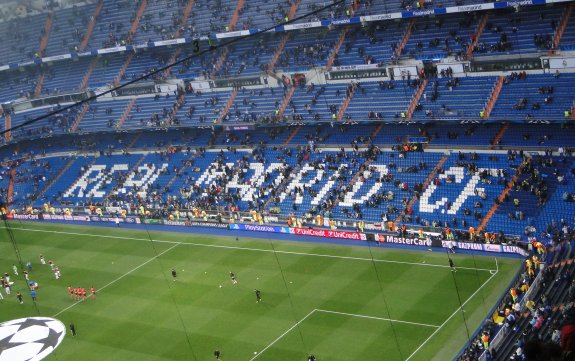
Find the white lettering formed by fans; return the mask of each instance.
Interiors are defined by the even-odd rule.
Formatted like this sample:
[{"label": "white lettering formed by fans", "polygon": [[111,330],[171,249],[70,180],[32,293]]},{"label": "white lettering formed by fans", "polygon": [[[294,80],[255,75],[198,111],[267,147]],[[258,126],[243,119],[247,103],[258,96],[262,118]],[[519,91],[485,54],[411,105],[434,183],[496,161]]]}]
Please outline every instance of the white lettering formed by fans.
[{"label": "white lettering formed by fans", "polygon": [[[283,193],[280,196],[280,201],[283,202],[286,197],[297,187],[304,188],[302,189],[311,188],[315,184],[323,179],[325,171],[322,169],[317,169],[307,164],[301,168],[296,175],[290,182]],[[294,203],[297,204],[303,204],[303,195],[296,191],[296,195]],[[305,181],[301,181],[304,176],[308,179]]]},{"label": "white lettering formed by fans", "polygon": [[[374,168],[374,172],[368,171],[364,171],[365,181],[361,178],[356,181],[351,191],[347,192],[344,198],[340,203],[341,206],[347,207],[351,207],[355,204],[362,204],[368,201],[370,197],[378,192],[382,186],[381,182],[374,181],[370,179],[373,174],[371,173],[378,173],[385,176],[388,172],[387,165],[373,165],[369,168]],[[361,197],[355,198],[354,197],[360,190],[364,184],[373,184],[370,189],[366,192],[360,192],[360,194],[364,194]]]},{"label": "white lettering formed by fans", "polygon": [[[163,163],[159,169],[157,169],[155,164],[148,165],[144,166],[139,166],[137,175],[135,171],[131,172],[128,178],[124,183],[124,187],[121,188],[116,191],[115,194],[123,194],[127,192],[127,188],[137,187],[143,191],[138,192],[138,196],[145,197],[147,194],[146,190],[150,184],[153,184],[159,176],[161,172],[168,167],[168,163]],[[136,177],[141,178],[136,180]]]},{"label": "white lettering formed by fans", "polygon": [[[103,171],[107,168],[106,165],[93,165],[83,174],[81,178],[76,181],[67,192],[64,193],[64,197],[69,197],[73,196],[77,189],[78,191],[77,197],[81,198],[85,197],[89,198],[92,197],[101,198],[105,196],[106,192],[101,189],[105,181],[112,179],[112,174],[115,172],[128,170],[128,164],[114,164],[107,174]],[[94,185],[92,189],[88,191],[87,189],[90,185]],[[91,176],[92,172],[96,172],[97,175]]]},{"label": "white lettering formed by fans", "polygon": [[[449,200],[447,197],[440,197],[442,198],[430,205],[429,200],[437,189],[443,187],[450,187],[454,184],[461,184],[464,178],[465,170],[463,167],[451,167],[437,177],[441,180],[445,180],[449,177],[455,181],[451,184],[445,183],[439,186],[439,187],[432,182],[430,184],[422,195],[419,205],[419,212],[432,213],[442,207],[444,207]],[[473,196],[477,197],[474,192],[476,185],[479,183],[480,179],[479,173],[487,170],[492,175],[497,175],[497,169],[483,168],[479,168],[478,172],[470,178],[465,187],[459,194],[457,198],[451,201],[452,203],[450,208],[445,212],[448,214],[455,215],[466,201],[468,197]]]},{"label": "white lettering formed by fans", "polygon": [[316,196],[311,200],[311,205],[319,205],[322,200],[331,188],[336,185],[336,181],[339,177],[347,168],[348,164],[346,163],[341,163],[337,171],[331,175],[328,175],[329,179],[319,191]]}]

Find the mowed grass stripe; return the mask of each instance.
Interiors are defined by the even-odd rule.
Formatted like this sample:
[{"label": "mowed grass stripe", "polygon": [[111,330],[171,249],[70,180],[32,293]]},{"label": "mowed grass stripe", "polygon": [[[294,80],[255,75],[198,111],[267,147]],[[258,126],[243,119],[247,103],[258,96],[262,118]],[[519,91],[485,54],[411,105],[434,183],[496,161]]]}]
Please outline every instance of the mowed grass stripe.
[{"label": "mowed grass stripe", "polygon": [[[297,325],[289,329],[278,339],[251,359],[260,361],[285,360],[296,360],[305,359],[306,353],[297,350],[308,350],[316,355],[321,355],[324,359],[340,361],[359,360],[403,360],[402,353],[413,349],[431,333],[433,329],[414,325],[395,323],[393,331],[388,320],[363,318],[356,315],[335,314],[316,310]],[[397,349],[394,332],[397,334],[400,344],[401,352]]]},{"label": "mowed grass stripe", "polygon": [[[372,250],[374,258],[394,260],[397,255],[402,263],[375,262],[381,285],[379,285],[368,248],[274,241],[274,248],[287,252],[273,254],[267,241],[243,239],[236,243],[233,238],[163,233],[151,236],[168,242],[154,243],[158,253],[180,242],[202,243],[202,247],[179,247],[163,255],[158,262],[150,262],[104,290],[97,300],[89,300],[63,313],[60,318],[66,323],[73,321],[82,332],[81,339],[67,337],[60,349],[59,359],[67,359],[86,354],[100,355],[100,350],[106,357],[81,357],[87,360],[190,360],[192,351],[199,360],[213,360],[213,349],[221,349],[226,361],[247,361],[314,308],[387,318],[383,302],[384,295],[390,306],[391,318],[439,326],[458,306],[447,309],[453,298],[442,299],[442,293],[453,292],[452,272],[446,267],[419,267],[420,262],[441,264],[446,255],[428,252],[404,252],[376,248]],[[74,271],[64,274],[64,283],[53,280],[49,271],[39,274],[43,278],[39,304],[49,310],[59,310],[72,303],[63,291],[69,279],[88,287],[90,282],[105,285],[156,255],[149,240],[99,237],[99,232],[116,237],[126,235],[139,236],[142,232],[135,230],[59,226],[63,232],[76,234],[51,233],[29,232],[15,232],[23,254],[34,260],[39,252],[50,253],[61,268]],[[319,319],[307,326],[305,321],[301,328],[303,337],[277,349],[277,360],[301,359],[316,345],[316,356],[330,360],[357,359],[376,360],[381,353],[392,354],[397,349],[389,330],[356,321]],[[401,352],[406,355],[414,351],[434,330],[428,328],[420,337],[410,330],[402,331]],[[436,354],[435,341],[451,341],[453,333],[445,334],[442,329],[418,353],[428,360]],[[455,255],[456,264],[475,264],[488,270],[495,266],[492,258]],[[456,273],[466,284],[461,293],[472,294],[478,282],[474,270],[461,270]],[[0,241],[0,272],[13,262],[13,252],[7,242]],[[35,310],[9,302],[10,319],[13,311],[31,314]],[[261,289],[264,303],[255,304],[254,288]],[[231,270],[238,275],[239,285],[232,286],[228,274]],[[193,350],[189,349],[179,316],[185,323]],[[169,273],[172,266],[178,270],[178,281],[172,282]],[[516,261],[504,260],[508,277]],[[350,258],[307,256],[308,250],[312,253]],[[325,334],[315,332],[313,328],[318,321]],[[480,281],[489,277],[489,272],[481,271]],[[358,337],[362,337],[362,344],[348,344]],[[122,338],[126,332],[130,334],[123,349]],[[76,235],[87,231],[94,234],[86,237]],[[495,278],[508,282],[508,278],[496,274]],[[172,296],[181,311],[176,312]],[[389,325],[389,321],[363,320],[383,323]],[[443,329],[451,331],[452,321]],[[231,247],[206,247],[211,244]],[[495,289],[488,283],[489,294]],[[302,332],[307,327],[312,327],[311,332]],[[283,284],[282,271],[288,283]],[[268,250],[253,252],[252,248]],[[69,267],[59,260],[72,263]],[[80,252],[68,257],[69,252]],[[52,224],[47,231],[55,230]]]},{"label": "mowed grass stripe", "polygon": [[[397,264],[403,264],[416,265],[424,267],[428,267],[449,268],[445,261],[443,264],[428,263],[424,262],[418,263],[396,260],[339,255],[326,254],[307,252],[286,251],[279,249],[269,249],[253,247],[249,247],[227,244],[227,245],[204,243],[198,243],[191,241],[175,241],[164,239],[144,238],[140,238],[105,234],[106,229],[99,229],[103,234],[97,234],[52,230],[36,229],[22,226],[11,229],[26,232],[36,232],[62,234],[76,236],[94,237],[115,239],[122,240],[129,240],[160,243],[179,243],[191,246],[215,248],[232,249],[259,252],[269,252],[277,254],[288,254],[315,257],[337,258],[361,261],[378,262],[383,262]],[[463,269],[486,272],[494,271],[494,269],[484,268],[474,265],[478,267],[463,266],[457,267]],[[196,239],[198,235],[181,235],[179,236],[188,239]],[[207,236],[199,236],[205,239]],[[258,243],[263,245],[265,241]],[[397,253],[401,258],[401,252]],[[95,226],[90,228],[97,229]],[[128,231],[123,229],[122,232]],[[229,238],[227,237],[219,237],[220,238]],[[213,237],[215,239],[219,238]]]},{"label": "mowed grass stripe", "polygon": [[[180,244],[175,244],[166,250],[159,253],[155,256],[151,258],[143,263],[131,269],[125,273],[109,282],[102,286],[98,287],[97,293],[100,293],[107,288],[129,275],[134,272],[138,270],[144,266],[160,257],[164,254],[170,251]],[[79,301],[75,304],[71,305],[59,312],[52,317],[57,317],[57,316],[80,303]]]}]

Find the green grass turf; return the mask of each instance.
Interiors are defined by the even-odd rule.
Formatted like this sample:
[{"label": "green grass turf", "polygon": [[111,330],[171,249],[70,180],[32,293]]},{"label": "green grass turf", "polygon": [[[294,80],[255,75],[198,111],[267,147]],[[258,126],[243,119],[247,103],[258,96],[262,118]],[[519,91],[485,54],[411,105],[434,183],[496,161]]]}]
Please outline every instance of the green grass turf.
[{"label": "green grass turf", "polygon": [[[356,360],[447,360],[453,358],[468,338],[459,301],[465,302],[465,318],[470,333],[474,332],[502,293],[520,265],[520,260],[498,258],[498,271],[494,276],[488,270],[496,270],[495,258],[455,254],[454,260],[459,269],[454,275],[447,266],[446,253],[345,246],[317,243],[273,241],[262,240],[162,232],[151,232],[152,239],[165,242],[150,242],[145,230],[123,229],[13,222],[13,232],[23,261],[33,261],[31,278],[40,284],[36,309],[27,294],[22,275],[15,279],[14,291],[26,292],[25,305],[19,305],[13,295],[1,302],[0,322],[30,315],[55,316],[66,324],[75,323],[79,335],[73,339],[69,334],[49,360],[213,360],[213,350],[220,349],[225,361],[273,360],[278,361],[305,360],[308,353],[314,353],[319,360],[349,361]],[[0,271],[9,273],[16,260],[15,251],[6,231],[3,227],[0,231]],[[67,285],[89,288],[92,284],[99,290],[97,298],[75,304],[66,293]],[[61,267],[62,279],[55,280],[47,265],[41,266],[38,258],[41,253]],[[236,273],[240,284],[234,286],[229,279],[230,270]],[[262,291],[262,302],[257,304],[254,292],[256,288]],[[177,282],[171,279],[171,268],[178,270]]]}]

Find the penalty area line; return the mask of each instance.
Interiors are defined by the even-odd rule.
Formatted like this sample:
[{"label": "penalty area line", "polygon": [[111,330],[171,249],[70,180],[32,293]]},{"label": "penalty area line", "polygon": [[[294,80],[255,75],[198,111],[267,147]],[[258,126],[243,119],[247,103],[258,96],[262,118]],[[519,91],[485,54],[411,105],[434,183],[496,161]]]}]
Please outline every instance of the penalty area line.
[{"label": "penalty area line", "polygon": [[353,317],[370,319],[384,321],[388,321],[396,323],[400,323],[420,326],[434,328],[439,328],[440,326],[422,323],[392,319],[365,315],[348,313],[335,311],[325,310],[321,309],[317,309],[314,311],[325,313],[335,314],[339,315],[343,315]]},{"label": "penalty area line", "polygon": [[[135,267],[124,274],[118,277],[105,285],[101,287],[97,290],[99,292],[107,288],[127,276],[161,256],[170,251],[182,243],[177,243],[153,257],[141,264]],[[80,300],[69,306],[60,311],[51,317],[56,317],[79,304],[85,300]],[[92,297],[91,293],[88,297]]]},{"label": "penalty area line", "polygon": [[425,327],[436,328],[438,329],[442,326],[433,325],[429,324],[406,321],[392,319],[365,315],[342,312],[326,310],[322,309],[314,309],[275,339],[249,360],[252,361],[259,357],[260,355],[271,347],[290,332],[313,314],[317,312],[318,313],[323,313],[339,315],[360,318],[382,321],[388,321],[392,322]]},{"label": "penalty area line", "polygon": [[422,348],[446,325],[453,317],[457,315],[468,302],[486,285],[497,275],[499,271],[498,267],[497,258],[496,260],[497,270],[471,295],[468,299],[449,316],[430,336],[404,361],[408,361]]},{"label": "penalty area line", "polygon": [[[199,247],[217,248],[233,250],[243,250],[248,251],[270,253],[305,256],[352,260],[396,264],[401,264],[424,267],[430,267],[450,269],[451,267],[447,265],[443,265],[427,263],[421,263],[368,258],[348,256],[341,256],[315,253],[311,253],[254,248],[235,246],[231,246],[211,244],[206,244],[190,242],[182,242],[162,240],[153,239],[152,241],[160,243],[177,244]],[[49,233],[71,235],[95,237],[114,239],[141,241],[149,242],[151,239],[106,235],[102,235],[76,232],[71,232],[47,230],[24,228],[19,228],[13,227],[12,230]],[[456,269],[488,272],[492,273],[491,269],[467,267],[458,267]],[[3,225],[0,229],[7,229]]]},{"label": "penalty area line", "polygon": [[257,358],[264,352],[271,347],[287,334],[292,330],[295,328],[304,321],[315,312],[318,310],[316,309],[313,310],[309,312],[309,313],[296,323],[279,336],[269,344],[253,357],[249,360],[251,361],[255,360]]}]

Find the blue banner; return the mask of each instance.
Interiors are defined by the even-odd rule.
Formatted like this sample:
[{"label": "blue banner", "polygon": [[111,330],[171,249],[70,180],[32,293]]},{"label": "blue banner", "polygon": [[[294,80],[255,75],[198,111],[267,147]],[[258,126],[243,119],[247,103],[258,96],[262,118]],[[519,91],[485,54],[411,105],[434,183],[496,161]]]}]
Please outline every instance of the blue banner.
[{"label": "blue banner", "polygon": [[285,227],[272,226],[262,225],[240,224],[230,224],[229,227],[230,230],[239,230],[252,231],[261,232],[282,233],[290,233],[289,228]]}]

